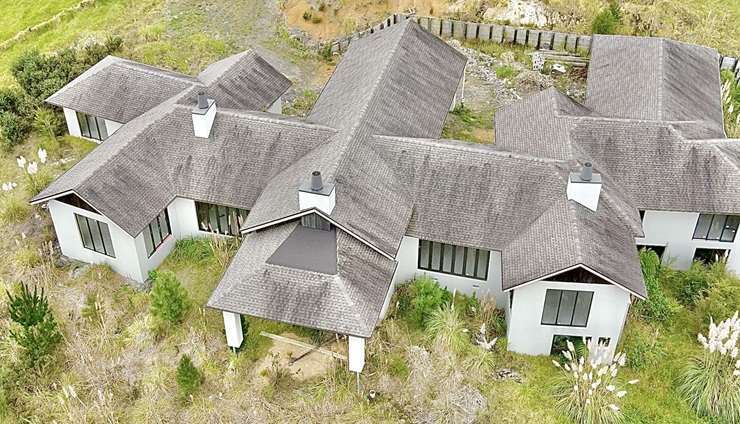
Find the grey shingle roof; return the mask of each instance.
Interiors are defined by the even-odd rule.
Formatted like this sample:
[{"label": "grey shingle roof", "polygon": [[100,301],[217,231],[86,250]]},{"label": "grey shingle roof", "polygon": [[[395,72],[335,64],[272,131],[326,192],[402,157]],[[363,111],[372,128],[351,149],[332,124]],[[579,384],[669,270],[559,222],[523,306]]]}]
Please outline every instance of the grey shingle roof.
[{"label": "grey shingle roof", "polygon": [[270,264],[266,261],[289,236],[296,227],[296,221],[271,227],[265,230],[248,234],[217,288],[208,302],[209,307],[330,331],[368,338],[372,333],[378,320],[396,264],[340,230],[336,233],[338,274],[325,274]]},{"label": "grey shingle roof", "polygon": [[502,286],[505,291],[523,284],[566,269],[574,265],[584,265],[605,276],[626,289],[642,297],[647,295],[640,268],[638,253],[635,247],[634,235],[623,223],[609,204],[601,203],[596,213],[574,202],[556,201],[535,221],[520,233],[502,252]]},{"label": "grey shingle roof", "polygon": [[195,78],[112,56],[108,56],[51,96],[46,101],[51,104],[72,109],[121,123],[126,123],[198,82]]},{"label": "grey shingle roof", "polygon": [[291,82],[253,51],[245,51],[210,65],[197,78],[171,71],[112,56],[108,56],[51,96],[46,101],[51,104],[72,109],[124,124],[188,88],[190,93],[180,100],[192,104],[198,91],[204,90],[223,107],[252,110],[265,110],[289,88]]},{"label": "grey shingle roof", "polygon": [[191,107],[176,104],[174,98],[126,125],[38,195],[31,200],[36,202],[71,189],[131,235],[136,235],[176,196],[248,209],[252,207],[267,181],[297,159],[321,144],[327,142],[336,131],[322,126],[300,122],[283,116],[262,113],[219,110],[209,139],[195,138],[190,121]]},{"label": "grey shingle roof", "polygon": [[464,70],[466,58],[410,20],[351,44],[307,119],[338,128],[339,133],[331,144],[311,153],[290,167],[268,184],[247,220],[246,227],[254,227],[297,212],[299,207],[295,191],[313,170],[320,170],[327,180],[335,184],[337,202],[331,217],[388,254],[395,255],[409,222],[413,206],[404,184],[367,141],[372,134],[388,134],[436,137],[440,135],[445,118]]},{"label": "grey shingle roof", "polygon": [[696,121],[704,130],[701,138],[721,138],[725,136],[720,96],[719,61],[719,53],[714,49],[658,38],[598,35],[593,38],[591,59],[589,69],[586,106],[604,116],[650,120],[675,121]]}]

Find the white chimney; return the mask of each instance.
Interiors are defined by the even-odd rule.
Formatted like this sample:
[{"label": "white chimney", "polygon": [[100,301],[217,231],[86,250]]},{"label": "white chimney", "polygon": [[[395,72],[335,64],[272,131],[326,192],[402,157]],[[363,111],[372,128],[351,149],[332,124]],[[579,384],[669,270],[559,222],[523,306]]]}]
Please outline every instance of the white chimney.
[{"label": "white chimney", "polygon": [[580,173],[572,172],[569,177],[567,188],[567,196],[568,200],[573,200],[593,211],[597,210],[602,184],[601,175],[592,171],[592,164],[587,162],[582,165]]},{"label": "white chimney", "polygon": [[197,106],[193,108],[191,115],[192,115],[193,127],[195,136],[201,138],[209,138],[216,114],[216,107],[215,100],[207,98],[204,92],[198,92],[198,102]]},{"label": "white chimney", "polygon": [[335,206],[335,192],[333,184],[324,184],[320,171],[313,171],[311,175],[310,181],[306,184],[299,188],[299,208],[303,210],[312,208],[316,208],[327,214],[331,214]]}]

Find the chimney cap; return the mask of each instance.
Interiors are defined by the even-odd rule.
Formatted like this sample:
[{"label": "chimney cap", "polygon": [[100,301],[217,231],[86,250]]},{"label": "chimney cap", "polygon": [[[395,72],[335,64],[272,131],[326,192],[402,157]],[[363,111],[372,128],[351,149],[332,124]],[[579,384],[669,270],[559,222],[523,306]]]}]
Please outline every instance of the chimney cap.
[{"label": "chimney cap", "polygon": [[590,162],[585,162],[581,168],[580,176],[581,180],[586,181],[591,181],[592,179],[593,174],[592,165]]},{"label": "chimney cap", "polygon": [[310,187],[312,191],[317,192],[322,190],[323,188],[323,183],[322,179],[321,172],[316,170],[312,172],[310,182]]}]

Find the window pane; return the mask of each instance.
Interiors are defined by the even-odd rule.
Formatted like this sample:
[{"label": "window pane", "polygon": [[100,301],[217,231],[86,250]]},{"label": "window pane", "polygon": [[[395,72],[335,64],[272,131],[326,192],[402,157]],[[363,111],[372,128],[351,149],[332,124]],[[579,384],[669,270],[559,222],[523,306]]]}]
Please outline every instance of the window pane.
[{"label": "window pane", "polygon": [[165,209],[159,216],[160,231],[163,239],[170,235],[171,231],[167,210]]},{"label": "window pane", "polygon": [[229,234],[228,219],[228,208],[224,206],[218,206],[218,227],[220,234]]},{"label": "window pane", "polygon": [[94,244],[94,250],[100,253],[105,253],[104,247],[102,241],[101,229],[98,227],[99,222],[94,220],[89,220],[88,224],[90,228],[92,236],[93,246]]},{"label": "window pane", "polygon": [[432,246],[432,260],[430,268],[431,270],[438,271],[440,270],[441,248],[441,243],[431,242]]},{"label": "window pane", "polygon": [[115,257],[115,252],[113,246],[111,237],[108,225],[101,222],[99,223],[104,245],[105,253],[110,256]]},{"label": "window pane", "polygon": [[458,275],[463,275],[464,262],[465,260],[464,256],[465,248],[461,246],[455,246],[455,255],[454,268],[453,272]]},{"label": "window pane", "polygon": [[217,206],[213,205],[209,205],[209,227],[208,231],[214,232],[218,232],[218,225]]},{"label": "window pane", "polygon": [[465,248],[467,252],[466,253],[466,257],[465,276],[471,277],[475,276],[477,249],[471,248]]},{"label": "window pane", "polygon": [[454,245],[444,244],[443,247],[443,261],[442,272],[452,273],[452,264],[454,256]]},{"label": "window pane", "polygon": [[714,215],[708,234],[707,239],[712,240],[719,240],[723,229],[724,229],[725,220],[726,216],[724,215]]},{"label": "window pane", "polygon": [[161,237],[160,230],[158,222],[159,221],[155,218],[151,223],[149,226],[151,230],[152,241],[154,246],[158,246],[161,242]]},{"label": "window pane", "polygon": [[108,138],[107,128],[105,124],[105,120],[102,118],[96,117],[95,119],[97,123],[97,125],[100,135],[100,140],[104,140]]},{"label": "window pane", "polygon": [[725,241],[730,242],[734,241],[735,237],[738,227],[738,223],[740,223],[740,217],[736,216],[728,216],[726,221],[724,230],[722,234],[721,241]]},{"label": "window pane", "polygon": [[97,125],[94,118],[95,117],[87,116],[87,124],[89,128],[90,134],[90,138],[100,140],[100,135],[98,132]]},{"label": "window pane", "polygon": [[248,213],[248,211],[243,209],[240,209],[239,212],[239,219],[238,223],[240,230],[246,221]]},{"label": "window pane", "polygon": [[83,246],[88,249],[95,250],[92,243],[92,239],[87,221],[85,217],[78,215],[76,215],[78,226],[82,240]]},{"label": "window pane", "polygon": [[476,277],[482,279],[486,279],[487,277],[489,257],[489,251],[483,250],[479,250],[479,254],[478,265],[476,272]]},{"label": "window pane", "polygon": [[561,297],[560,306],[558,313],[557,322],[558,325],[571,325],[573,313],[577,292],[564,290]]},{"label": "window pane", "polygon": [[556,317],[560,300],[561,290],[548,289],[546,293],[545,303],[543,308],[542,323],[545,324],[556,324]]},{"label": "window pane", "polygon": [[77,115],[78,122],[80,127],[81,135],[85,137],[90,137],[90,132],[88,127],[86,115],[83,114],[78,112]]},{"label": "window pane", "polygon": [[155,251],[154,244],[153,245],[151,230],[152,232],[151,226],[147,226],[143,232],[142,231],[142,235],[144,240],[146,250],[148,255],[150,255]]},{"label": "window pane", "polygon": [[698,219],[693,238],[701,239],[705,239],[707,236],[712,219],[712,215],[705,214],[701,214]]},{"label": "window pane", "polygon": [[572,325],[577,326],[585,326],[587,325],[593,294],[593,292],[587,292],[583,291],[578,293],[574,312]]},{"label": "window pane", "polygon": [[200,202],[195,202],[196,209],[196,213],[198,222],[198,226],[199,230],[204,231],[208,231],[208,205]]},{"label": "window pane", "polygon": [[428,269],[429,267],[430,242],[425,240],[420,240],[419,248],[419,252],[418,265],[420,269]]}]

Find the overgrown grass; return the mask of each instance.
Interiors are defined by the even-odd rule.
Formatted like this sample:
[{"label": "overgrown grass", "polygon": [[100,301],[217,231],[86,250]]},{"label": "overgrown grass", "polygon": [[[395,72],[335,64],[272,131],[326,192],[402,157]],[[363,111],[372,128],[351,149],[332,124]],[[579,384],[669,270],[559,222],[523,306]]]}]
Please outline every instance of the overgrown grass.
[{"label": "overgrown grass", "polygon": [[451,139],[481,143],[492,143],[494,138],[493,123],[493,115],[479,113],[463,105],[458,105],[448,115],[443,128],[442,138]]},{"label": "overgrown grass", "polygon": [[293,116],[303,117],[307,116],[318,98],[318,94],[315,90],[306,89],[297,94],[295,99],[283,107],[283,114]]},{"label": "overgrown grass", "polygon": [[79,0],[51,0],[40,2],[32,0],[20,0],[16,1],[3,3],[3,12],[0,16],[0,42],[12,37],[17,33],[27,28],[31,27],[48,19],[67,8],[71,7],[79,3]]}]

